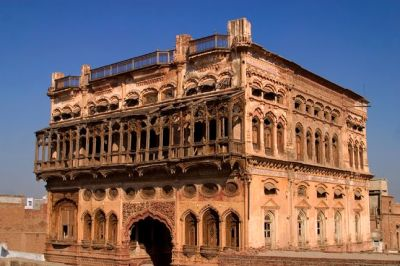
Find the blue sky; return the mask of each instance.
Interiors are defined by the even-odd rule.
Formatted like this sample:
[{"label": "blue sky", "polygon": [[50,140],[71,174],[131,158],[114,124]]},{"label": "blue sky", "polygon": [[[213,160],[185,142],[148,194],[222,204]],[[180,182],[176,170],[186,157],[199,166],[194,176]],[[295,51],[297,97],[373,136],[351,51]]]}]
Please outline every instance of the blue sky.
[{"label": "blue sky", "polygon": [[51,73],[56,71],[79,75],[81,64],[90,64],[93,68],[156,50],[173,48],[176,34],[187,33],[196,38],[217,32],[225,33],[227,20],[246,16],[252,23],[253,41],[321,76],[363,95],[371,102],[367,125],[369,162],[372,173],[379,177],[386,177],[390,182],[390,191],[400,200],[400,84],[399,80],[400,60],[400,1],[328,1],[187,1],[13,1],[1,0],[0,6],[0,85],[2,96],[0,107],[1,134],[0,143],[0,193],[40,196],[45,192],[43,182],[36,182],[33,173],[34,131],[47,126],[49,121],[49,100],[46,95]]}]

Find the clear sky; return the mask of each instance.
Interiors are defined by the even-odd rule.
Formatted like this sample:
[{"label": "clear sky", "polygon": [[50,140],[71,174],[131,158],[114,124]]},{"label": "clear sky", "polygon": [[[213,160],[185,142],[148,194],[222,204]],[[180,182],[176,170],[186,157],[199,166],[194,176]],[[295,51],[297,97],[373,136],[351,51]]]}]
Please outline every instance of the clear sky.
[{"label": "clear sky", "polygon": [[34,132],[49,125],[49,100],[46,94],[52,72],[60,71],[66,74],[79,75],[81,64],[90,64],[93,68],[156,50],[173,48],[176,34],[187,33],[196,38],[215,33],[225,33],[228,20],[246,16],[252,23],[253,41],[317,74],[366,97],[372,103],[369,109],[367,126],[369,163],[372,173],[379,177],[386,177],[390,182],[390,191],[400,200],[400,119],[400,1],[352,1],[348,0],[322,1],[205,1],[105,1],[101,0],[85,1],[30,1],[0,0],[0,84],[2,100],[0,106],[0,193],[40,196],[45,193],[44,182],[36,182],[33,172],[34,144]]}]

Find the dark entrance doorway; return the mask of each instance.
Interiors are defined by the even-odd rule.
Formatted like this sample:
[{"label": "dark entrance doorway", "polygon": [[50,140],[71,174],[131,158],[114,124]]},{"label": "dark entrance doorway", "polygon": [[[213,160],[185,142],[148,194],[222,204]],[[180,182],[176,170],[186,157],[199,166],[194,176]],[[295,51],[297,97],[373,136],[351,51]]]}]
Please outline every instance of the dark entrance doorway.
[{"label": "dark entrance doorway", "polygon": [[166,266],[171,264],[172,260],[172,241],[171,234],[169,230],[164,223],[161,222],[150,217],[148,217],[143,220],[141,220],[133,224],[131,232],[130,240],[138,242],[142,246],[143,246],[153,262],[154,266]]}]

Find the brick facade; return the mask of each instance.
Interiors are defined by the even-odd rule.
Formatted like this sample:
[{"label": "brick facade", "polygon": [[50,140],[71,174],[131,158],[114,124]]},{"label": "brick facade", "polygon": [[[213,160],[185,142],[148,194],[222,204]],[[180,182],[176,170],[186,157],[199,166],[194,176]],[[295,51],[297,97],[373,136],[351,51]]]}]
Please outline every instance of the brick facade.
[{"label": "brick facade", "polygon": [[47,203],[40,202],[33,205],[31,209],[26,207],[26,198],[22,196],[0,196],[0,241],[7,244],[8,249],[18,251],[37,253],[42,253],[44,252],[47,229]]}]

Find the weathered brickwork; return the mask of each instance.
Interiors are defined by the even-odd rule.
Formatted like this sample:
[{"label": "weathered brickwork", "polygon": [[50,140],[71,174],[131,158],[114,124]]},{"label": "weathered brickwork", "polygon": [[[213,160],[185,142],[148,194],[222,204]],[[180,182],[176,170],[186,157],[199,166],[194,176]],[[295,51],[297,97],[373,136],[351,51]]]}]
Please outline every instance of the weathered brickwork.
[{"label": "weathered brickwork", "polygon": [[45,248],[45,244],[47,233],[47,203],[41,203],[34,207],[33,205],[31,209],[25,208],[27,203],[26,197],[18,196],[0,195],[0,241],[7,244],[7,248],[11,250],[43,254]]}]

